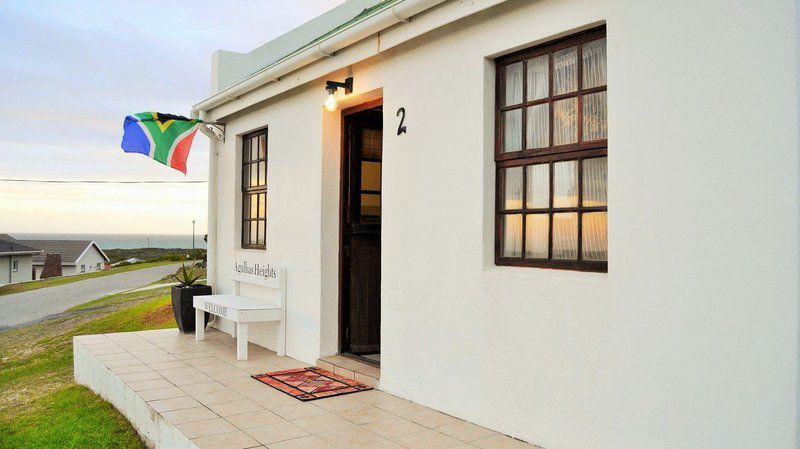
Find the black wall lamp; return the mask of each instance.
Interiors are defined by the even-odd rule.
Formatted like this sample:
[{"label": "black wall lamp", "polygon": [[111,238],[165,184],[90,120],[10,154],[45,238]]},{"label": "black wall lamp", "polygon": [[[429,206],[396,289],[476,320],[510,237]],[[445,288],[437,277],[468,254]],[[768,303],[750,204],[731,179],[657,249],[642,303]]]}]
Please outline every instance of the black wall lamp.
[{"label": "black wall lamp", "polygon": [[337,101],[335,95],[338,88],[343,88],[346,94],[352,93],[353,83],[353,77],[347,77],[344,82],[326,81],[325,88],[328,94],[328,96],[324,104],[327,111],[334,112],[337,108]]}]

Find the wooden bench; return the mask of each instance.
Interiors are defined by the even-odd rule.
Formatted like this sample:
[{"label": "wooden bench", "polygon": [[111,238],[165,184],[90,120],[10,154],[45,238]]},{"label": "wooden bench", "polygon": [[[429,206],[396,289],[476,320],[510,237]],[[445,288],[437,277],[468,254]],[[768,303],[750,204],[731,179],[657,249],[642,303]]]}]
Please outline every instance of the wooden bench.
[{"label": "wooden bench", "polygon": [[[193,305],[196,310],[196,340],[204,340],[204,326],[200,325],[204,319],[204,311],[235,322],[235,336],[237,340],[237,360],[248,360],[248,323],[278,321],[278,334],[277,353],[280,357],[285,355],[286,326],[286,269],[272,264],[252,264],[236,262],[232,278],[234,282],[234,293],[196,296],[193,300]],[[260,299],[247,298],[239,294],[241,283],[252,284],[279,290],[278,298]]]}]

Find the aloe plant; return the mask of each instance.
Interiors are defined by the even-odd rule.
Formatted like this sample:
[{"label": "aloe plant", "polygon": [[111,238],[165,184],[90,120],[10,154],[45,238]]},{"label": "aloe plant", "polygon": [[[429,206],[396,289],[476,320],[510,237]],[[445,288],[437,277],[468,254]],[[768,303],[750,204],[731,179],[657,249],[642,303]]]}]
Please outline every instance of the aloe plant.
[{"label": "aloe plant", "polygon": [[195,275],[195,266],[193,261],[191,268],[187,268],[185,264],[182,264],[182,268],[178,272],[177,274],[171,277],[178,282],[182,287],[188,287],[193,286],[202,275]]}]

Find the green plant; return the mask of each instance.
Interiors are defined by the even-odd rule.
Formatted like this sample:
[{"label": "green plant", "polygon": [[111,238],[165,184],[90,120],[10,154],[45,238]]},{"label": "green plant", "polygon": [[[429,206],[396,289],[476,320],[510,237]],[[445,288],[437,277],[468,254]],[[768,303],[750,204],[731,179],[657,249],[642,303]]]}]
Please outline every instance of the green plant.
[{"label": "green plant", "polygon": [[172,279],[176,280],[182,287],[188,287],[193,286],[198,279],[203,275],[201,274],[195,274],[195,267],[194,260],[189,268],[184,264],[182,264],[182,267],[178,270],[177,274],[172,276]]}]

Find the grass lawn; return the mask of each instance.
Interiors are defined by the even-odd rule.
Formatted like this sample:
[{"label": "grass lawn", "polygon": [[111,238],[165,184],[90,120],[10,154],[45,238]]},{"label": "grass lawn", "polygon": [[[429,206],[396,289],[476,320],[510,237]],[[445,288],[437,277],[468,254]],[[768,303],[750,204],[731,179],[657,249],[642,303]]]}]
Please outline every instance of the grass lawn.
[{"label": "grass lawn", "polygon": [[145,449],[144,445],[126,419],[110,405],[88,389],[74,383],[72,369],[72,335],[117,332],[175,327],[167,287],[143,291],[115,294],[93,302],[91,307],[80,307],[47,321],[0,333],[0,448],[130,448]]},{"label": "grass lawn", "polygon": [[177,263],[173,261],[157,261],[110,268],[112,269],[70,276],[63,276],[34,281],[4,285],[0,287],[0,295],[18,293],[42,288],[71,283],[87,279],[106,276],[125,272],[162,265]]}]

